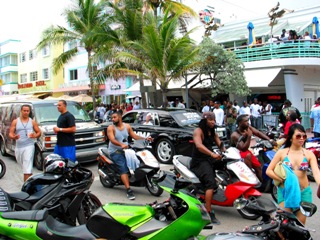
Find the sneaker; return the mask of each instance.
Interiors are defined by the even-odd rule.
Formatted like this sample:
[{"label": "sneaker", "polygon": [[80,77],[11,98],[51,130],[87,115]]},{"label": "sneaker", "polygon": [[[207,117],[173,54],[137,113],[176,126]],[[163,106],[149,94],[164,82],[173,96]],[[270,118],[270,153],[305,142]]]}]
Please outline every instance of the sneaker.
[{"label": "sneaker", "polygon": [[134,200],[135,198],[135,196],[132,190],[130,189],[128,190],[127,191],[127,198],[131,200]]},{"label": "sneaker", "polygon": [[209,214],[211,219],[211,223],[213,224],[220,225],[221,224],[219,220],[216,218],[214,213],[212,212],[210,213]]}]

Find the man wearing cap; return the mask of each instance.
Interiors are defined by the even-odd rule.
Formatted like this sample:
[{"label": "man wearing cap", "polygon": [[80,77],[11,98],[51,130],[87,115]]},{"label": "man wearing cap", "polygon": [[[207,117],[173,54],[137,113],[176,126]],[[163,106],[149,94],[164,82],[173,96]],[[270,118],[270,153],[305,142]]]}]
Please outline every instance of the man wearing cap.
[{"label": "man wearing cap", "polygon": [[248,150],[250,146],[252,135],[258,136],[256,137],[266,140],[271,140],[268,136],[259,131],[253,127],[249,125],[249,119],[248,115],[241,115],[237,117],[236,123],[238,127],[235,132],[231,133],[230,146],[235,147],[240,150],[240,154],[242,158],[243,158],[245,163],[249,168],[253,168],[258,178],[261,182],[263,181],[262,174],[262,168],[260,163],[258,159],[253,155],[251,151]]},{"label": "man wearing cap", "polygon": [[218,188],[215,178],[215,170],[217,166],[220,162],[222,156],[213,152],[212,149],[214,143],[219,147],[221,151],[225,151],[225,148],[220,140],[218,135],[215,131],[215,114],[212,112],[204,112],[202,118],[199,123],[199,126],[194,130],[193,137],[194,142],[195,146],[193,153],[190,169],[194,172],[204,186],[205,190],[205,206],[211,217],[211,222],[217,224],[221,223],[216,219],[211,207],[211,201],[213,197],[214,193]]}]

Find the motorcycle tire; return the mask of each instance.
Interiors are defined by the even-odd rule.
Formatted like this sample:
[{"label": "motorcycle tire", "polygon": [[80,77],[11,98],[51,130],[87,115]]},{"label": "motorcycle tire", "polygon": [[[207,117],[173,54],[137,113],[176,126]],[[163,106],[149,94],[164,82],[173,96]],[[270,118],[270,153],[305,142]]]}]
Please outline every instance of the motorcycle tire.
[{"label": "motorcycle tire", "polygon": [[4,161],[0,159],[0,179],[5,175],[6,171],[6,166],[4,162],[2,162]]},{"label": "motorcycle tire", "polygon": [[102,204],[98,198],[98,197],[91,193],[88,193],[90,194],[86,195],[82,202],[82,203],[77,215],[77,221],[79,225],[81,225],[86,224],[91,215],[101,206],[102,206]]},{"label": "motorcycle tire", "polygon": [[103,187],[108,188],[113,188],[115,184],[111,182],[107,179],[103,178],[104,177],[99,176],[100,181],[103,186]]},{"label": "motorcycle tire", "polygon": [[[251,212],[245,207],[241,209],[237,209],[237,210],[241,216],[245,219],[251,220],[255,220],[259,218],[260,217],[262,216],[258,214],[255,214]],[[248,199],[251,201],[255,201],[256,198],[257,200],[257,197],[253,196],[252,196]]]},{"label": "motorcycle tire", "polygon": [[164,190],[156,183],[151,180],[152,179],[147,179],[146,187],[150,194],[154,196],[161,196]]}]

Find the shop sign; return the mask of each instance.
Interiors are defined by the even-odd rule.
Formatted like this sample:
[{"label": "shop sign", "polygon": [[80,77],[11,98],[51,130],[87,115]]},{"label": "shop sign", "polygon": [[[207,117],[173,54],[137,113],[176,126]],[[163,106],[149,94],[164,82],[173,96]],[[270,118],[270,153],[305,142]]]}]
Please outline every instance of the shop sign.
[{"label": "shop sign", "polygon": [[111,85],[111,90],[117,90],[121,89],[121,85]]},{"label": "shop sign", "polygon": [[30,88],[33,87],[33,83],[25,83],[21,84],[18,84],[18,89]]}]

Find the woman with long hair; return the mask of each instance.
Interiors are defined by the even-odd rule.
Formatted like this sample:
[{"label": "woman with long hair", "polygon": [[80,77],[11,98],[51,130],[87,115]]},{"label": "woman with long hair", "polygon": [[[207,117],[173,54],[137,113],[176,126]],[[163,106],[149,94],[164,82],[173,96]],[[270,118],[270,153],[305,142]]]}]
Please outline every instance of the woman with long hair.
[{"label": "woman with long hair", "polygon": [[[275,180],[280,181],[280,185],[278,187],[278,202],[280,206],[291,212],[299,208],[302,201],[307,202],[312,202],[312,192],[307,176],[307,172],[310,166],[318,186],[320,183],[320,173],[315,155],[310,151],[304,148],[304,144],[307,137],[304,127],[300,124],[292,124],[289,129],[287,137],[283,149],[278,150],[267,169],[266,174],[271,178]],[[277,176],[274,170],[278,161],[282,161],[286,172],[286,179],[284,180]],[[301,223],[305,224],[307,218],[299,210],[296,214]]]}]

